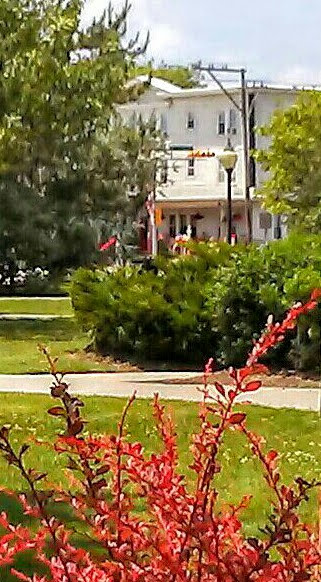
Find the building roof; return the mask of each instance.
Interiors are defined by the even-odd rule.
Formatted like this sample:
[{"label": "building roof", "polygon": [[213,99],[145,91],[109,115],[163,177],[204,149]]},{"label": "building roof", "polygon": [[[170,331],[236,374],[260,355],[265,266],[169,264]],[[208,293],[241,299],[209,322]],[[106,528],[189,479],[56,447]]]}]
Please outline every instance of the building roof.
[{"label": "building roof", "polygon": [[[205,85],[188,89],[184,89],[166,80],[156,77],[151,77],[147,75],[141,75],[130,81],[129,84],[149,84],[150,88],[156,90],[158,97],[162,99],[181,99],[193,97],[200,97],[213,96],[222,94],[222,89],[213,81]],[[321,91],[321,86],[286,85],[276,84],[264,81],[251,80],[247,80],[247,86],[249,90],[254,90],[258,93],[288,93],[306,91]],[[240,92],[241,88],[240,82],[233,80],[224,80],[220,79],[221,84],[229,93],[236,94]]]},{"label": "building roof", "polygon": [[[247,89],[253,89],[257,92],[266,93],[274,92],[279,93],[288,93],[304,91],[321,91],[321,86],[315,86],[286,85],[267,83],[261,81],[247,81]],[[222,94],[222,89],[214,82],[212,82],[207,85],[189,89],[181,89],[178,91],[173,91],[170,97],[183,99],[184,98]],[[223,87],[230,93],[239,93],[241,89],[241,84],[234,81],[220,81]],[[162,93],[157,94],[161,97]]]},{"label": "building roof", "polygon": [[170,82],[157,77],[151,77],[148,75],[140,75],[131,82],[141,84],[149,83],[150,87],[155,89],[163,93],[175,94],[179,93],[184,90],[180,87]]}]

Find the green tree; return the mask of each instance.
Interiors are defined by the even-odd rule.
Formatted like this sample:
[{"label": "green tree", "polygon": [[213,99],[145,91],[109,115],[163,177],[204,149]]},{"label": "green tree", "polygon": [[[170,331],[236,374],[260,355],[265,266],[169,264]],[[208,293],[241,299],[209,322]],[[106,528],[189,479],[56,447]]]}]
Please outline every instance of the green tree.
[{"label": "green tree", "polygon": [[147,65],[138,67],[135,71],[136,75],[147,75],[165,80],[178,86],[184,89],[193,88],[197,86],[198,84],[197,80],[196,80],[194,71],[189,67],[178,66],[169,68],[166,64],[162,64],[159,66]]},{"label": "green tree", "polygon": [[266,208],[275,214],[288,214],[290,227],[319,233],[321,225],[321,94],[317,92],[304,92],[291,107],[284,111],[277,111],[268,126],[260,130],[262,135],[267,137],[271,142],[267,149],[256,152],[257,159],[270,174],[260,193]]},{"label": "green tree", "polygon": [[124,161],[130,158],[131,139],[122,139],[123,151],[122,157],[117,151],[112,124],[115,117],[115,105],[136,96],[137,88],[127,86],[137,56],[145,50],[145,46],[138,47],[138,38],[125,44],[126,22],[129,9],[128,1],[118,15],[111,7],[98,21],[94,21],[86,30],[81,30],[80,19],[84,2],[80,0],[9,0],[0,4],[0,191],[2,200],[6,198],[6,215],[1,218],[0,263],[13,253],[16,260],[48,260],[53,264],[66,266],[78,264],[94,250],[98,239],[100,221],[106,221],[120,198],[125,196],[127,187]]}]

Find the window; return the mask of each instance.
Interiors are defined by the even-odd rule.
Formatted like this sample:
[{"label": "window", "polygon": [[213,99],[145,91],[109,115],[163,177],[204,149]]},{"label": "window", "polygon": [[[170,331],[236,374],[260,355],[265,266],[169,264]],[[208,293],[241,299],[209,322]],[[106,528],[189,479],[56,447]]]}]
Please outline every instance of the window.
[{"label": "window", "polygon": [[189,160],[188,158],[188,172],[187,170],[188,177],[194,177],[195,175],[195,160],[194,158],[190,158]]},{"label": "window", "polygon": [[224,183],[225,181],[225,171],[221,164],[219,162],[218,175],[218,179],[219,183]]},{"label": "window", "polygon": [[174,215],[170,215],[169,218],[169,234],[171,238],[175,238],[176,234],[176,216]]},{"label": "window", "polygon": [[218,118],[218,134],[221,135],[225,135],[225,112],[223,111],[224,112],[220,112]]},{"label": "window", "polygon": [[237,132],[237,114],[235,109],[230,109],[229,116],[229,133],[233,134],[234,136]]},{"label": "window", "polygon": [[160,179],[162,184],[167,184],[168,182],[168,160],[164,160],[162,164],[161,173]]},{"label": "window", "polygon": [[232,176],[232,183],[235,184],[236,184],[237,180],[237,163],[233,171]]},{"label": "window", "polygon": [[187,233],[187,216],[185,215],[180,215],[180,234],[184,235],[185,234]]},{"label": "window", "polygon": [[167,134],[168,129],[167,118],[166,114],[164,113],[163,112],[160,116],[160,130],[165,134]]},{"label": "window", "polygon": [[129,127],[132,129],[136,129],[137,125],[137,115],[134,111],[130,117],[129,122]]},{"label": "window", "polygon": [[193,114],[191,113],[189,113],[187,119],[187,129],[192,130],[196,129],[195,128],[195,119]]},{"label": "window", "polygon": [[262,212],[259,216],[259,225],[260,229],[264,230],[268,230],[272,228],[272,216],[270,213],[266,212]]}]

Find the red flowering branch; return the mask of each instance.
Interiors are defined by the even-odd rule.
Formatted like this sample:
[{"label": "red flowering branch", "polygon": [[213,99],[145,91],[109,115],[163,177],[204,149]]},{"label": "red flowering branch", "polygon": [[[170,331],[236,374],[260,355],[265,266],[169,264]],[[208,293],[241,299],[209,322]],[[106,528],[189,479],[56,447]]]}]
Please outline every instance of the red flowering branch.
[{"label": "red flowering branch", "polygon": [[[282,340],[286,332],[294,327],[299,316],[316,307],[320,292],[316,292],[305,305],[297,304],[291,309],[282,323],[276,325],[270,320],[262,338],[256,343],[245,367],[239,370],[229,369],[234,387],[226,387],[216,381],[214,394],[209,391],[208,378],[212,371],[213,360],[209,361],[204,372],[204,401],[200,407],[200,430],[192,439],[193,460],[191,467],[196,475],[195,490],[190,494],[184,476],[179,473],[175,426],[156,396],[154,403],[154,416],[162,444],[160,452],[147,455],[140,443],[131,443],[126,435],[125,427],[128,410],[135,400],[135,394],[128,402],[119,423],[117,435],[106,436],[84,435],[85,422],[81,414],[82,402],[72,395],[47,350],[43,348],[53,375],[52,398],[61,402],[49,410],[50,415],[64,419],[64,429],[54,446],[56,451],[65,458],[70,475],[70,489],[64,491],[58,485],[50,495],[51,503],[68,503],[83,524],[77,536],[82,535],[93,544],[90,551],[82,550],[67,527],[47,514],[46,496],[37,490],[37,483],[44,480],[46,475],[27,468],[24,462],[25,445],[17,454],[11,445],[9,431],[5,426],[0,432],[0,451],[8,463],[18,469],[29,484],[33,500],[30,504],[21,496],[23,511],[39,523],[32,530],[11,524],[5,514],[0,514],[0,566],[13,564],[14,557],[26,550],[32,550],[39,561],[48,567],[49,575],[29,577],[13,568],[12,575],[25,582],[178,582],[320,582],[321,542],[318,528],[308,527],[301,522],[298,510],[309,494],[319,483],[298,478],[291,484],[283,484],[279,468],[277,451],[265,449],[263,439],[248,429],[246,414],[235,409],[239,395],[259,390],[262,382],[252,377],[267,370],[258,360]],[[238,431],[246,437],[253,456],[259,461],[267,485],[274,497],[272,514],[260,537],[246,538],[243,533],[241,515],[250,502],[250,496],[246,496],[237,505],[218,509],[215,477],[222,470],[217,459],[227,431]],[[138,498],[143,498],[144,512],[137,512]],[[50,556],[45,543],[50,536]]]},{"label": "red flowering branch", "polygon": [[247,360],[247,366],[250,367],[257,363],[258,360],[279,343],[283,341],[286,333],[291,330],[295,329],[299,317],[308,313],[316,308],[321,295],[321,290],[317,289],[312,294],[310,299],[307,303],[303,304],[299,302],[290,309],[282,323],[278,323],[273,324],[273,318],[271,315],[268,321],[266,329],[259,340],[254,343],[254,347]]}]

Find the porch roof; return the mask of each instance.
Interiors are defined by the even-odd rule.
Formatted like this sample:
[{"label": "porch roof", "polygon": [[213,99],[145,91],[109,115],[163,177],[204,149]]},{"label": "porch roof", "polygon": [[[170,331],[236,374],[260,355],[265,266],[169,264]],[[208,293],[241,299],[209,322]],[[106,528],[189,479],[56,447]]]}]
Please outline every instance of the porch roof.
[{"label": "porch roof", "polygon": [[[228,201],[224,198],[220,199],[200,199],[192,200],[170,199],[156,200],[156,206],[164,210],[169,209],[211,209],[226,206],[227,202]],[[233,199],[233,207],[245,207],[245,199]]]}]

